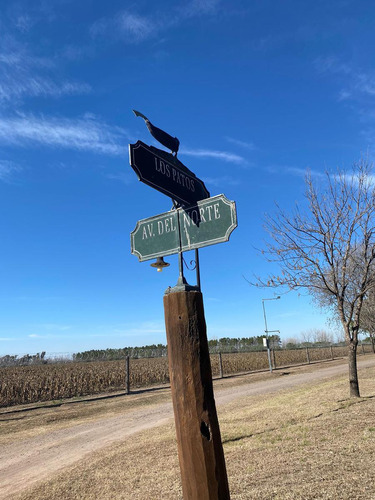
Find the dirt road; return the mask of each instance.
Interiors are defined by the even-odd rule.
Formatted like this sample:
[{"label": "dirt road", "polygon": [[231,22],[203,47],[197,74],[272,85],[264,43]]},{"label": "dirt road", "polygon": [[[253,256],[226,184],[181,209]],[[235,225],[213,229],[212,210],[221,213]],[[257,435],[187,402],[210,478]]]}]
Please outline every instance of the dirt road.
[{"label": "dirt road", "polygon": [[[123,405],[122,410],[113,411],[110,400],[106,402],[107,408],[105,413],[99,412],[95,416],[95,406],[99,402],[81,403],[74,405],[76,414],[80,412],[80,405],[91,405],[93,409],[90,417],[85,421],[74,419],[69,420],[68,409],[49,409],[49,422],[54,419],[60,423],[57,428],[50,425],[45,428],[42,414],[48,410],[38,410],[41,419],[39,423],[36,416],[33,423],[35,433],[24,430],[18,433],[16,427],[13,436],[4,440],[0,452],[0,498],[6,499],[41,481],[49,478],[55,473],[97,451],[112,444],[123,440],[136,433],[170,422],[174,418],[168,389],[164,389],[164,397],[156,394],[154,399],[146,405],[126,406],[131,401],[132,395],[122,397]],[[264,375],[264,380],[254,380],[251,375],[220,380],[215,385],[215,398],[220,419],[220,407],[243,397],[275,392],[347,374],[347,363],[343,360],[330,363],[324,363],[308,367],[295,368]],[[10,425],[17,426],[16,420],[29,419],[27,414],[0,414],[0,427]],[[375,365],[375,357],[359,360],[359,369]]]}]

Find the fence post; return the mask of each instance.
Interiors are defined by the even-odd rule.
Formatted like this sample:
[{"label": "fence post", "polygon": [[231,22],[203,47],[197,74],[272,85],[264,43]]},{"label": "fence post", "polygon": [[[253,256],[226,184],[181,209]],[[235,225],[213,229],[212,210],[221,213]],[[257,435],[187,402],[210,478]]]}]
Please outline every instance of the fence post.
[{"label": "fence post", "polygon": [[223,353],[219,352],[219,374],[220,378],[223,378],[223,369],[222,358],[222,354]]},{"label": "fence post", "polygon": [[310,364],[310,359],[308,347],[306,347],[306,351],[307,363]]},{"label": "fence post", "polygon": [[365,355],[365,351],[363,342],[361,342],[362,350],[363,355]]},{"label": "fence post", "polygon": [[275,353],[275,349],[272,349],[272,355],[274,367],[275,370],[276,368],[276,360]]},{"label": "fence post", "polygon": [[130,392],[130,358],[128,354],[126,357],[126,394],[129,394]]},{"label": "fence post", "polygon": [[331,355],[331,359],[334,360],[333,349],[333,348],[334,347],[330,346]]}]

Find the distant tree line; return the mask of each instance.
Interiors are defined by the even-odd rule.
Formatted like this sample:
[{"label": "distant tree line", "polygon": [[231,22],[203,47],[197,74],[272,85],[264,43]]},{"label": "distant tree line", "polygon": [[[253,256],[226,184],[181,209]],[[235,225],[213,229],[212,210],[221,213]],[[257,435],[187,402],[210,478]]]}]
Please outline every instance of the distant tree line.
[{"label": "distant tree line", "polygon": [[[119,360],[124,359],[128,356],[134,359],[140,358],[163,357],[167,356],[168,350],[166,345],[162,344],[153,344],[151,345],[119,348],[95,349],[74,353],[70,359],[60,357],[47,359],[45,351],[31,355],[27,354],[22,356],[12,355],[7,355],[0,357],[0,366],[25,366],[38,364],[55,363],[74,361],[79,362],[102,361]],[[324,347],[334,344],[333,336],[324,330],[313,329],[306,332],[302,332],[299,338],[294,337],[281,341],[280,335],[275,335],[269,336],[269,342],[270,348],[275,350],[282,349],[296,349],[306,347]],[[220,353],[231,353],[253,351],[260,351],[265,348],[263,343],[264,335],[245,337],[239,338],[225,337],[218,339],[212,339],[208,341],[209,350],[211,354]],[[341,345],[345,342],[336,342],[335,345]]]},{"label": "distant tree line", "polygon": [[[98,350],[92,350],[80,352],[73,354],[73,361],[79,361],[117,360],[123,359],[127,356],[134,358],[139,358],[160,357],[167,356],[167,346],[162,344],[153,344],[139,347],[127,347],[116,349],[111,348]],[[256,336],[245,338],[232,338],[226,337],[219,339],[208,340],[209,349],[211,353],[226,352],[242,352],[252,350],[263,350],[263,336]],[[281,347],[281,339],[277,334],[269,337],[271,348],[277,349]]]},{"label": "distant tree line", "polygon": [[73,361],[87,361],[110,360],[116,360],[123,359],[127,356],[134,358],[162,357],[167,355],[167,347],[162,344],[152,344],[152,345],[118,348],[96,349],[75,353],[73,355]]},{"label": "distant tree line", "polygon": [[[232,338],[226,337],[218,339],[213,339],[208,341],[209,349],[211,353],[226,352],[242,352],[252,350],[262,350],[264,347],[263,342],[264,334],[259,336],[255,336],[244,338]],[[271,349],[277,349],[281,348],[281,340],[279,335],[273,335],[269,337],[269,341]]]},{"label": "distant tree line", "polygon": [[45,358],[46,352],[45,351],[32,355],[26,354],[22,356],[14,355],[6,355],[0,357],[0,366],[26,366],[34,364],[45,364],[48,362]]}]

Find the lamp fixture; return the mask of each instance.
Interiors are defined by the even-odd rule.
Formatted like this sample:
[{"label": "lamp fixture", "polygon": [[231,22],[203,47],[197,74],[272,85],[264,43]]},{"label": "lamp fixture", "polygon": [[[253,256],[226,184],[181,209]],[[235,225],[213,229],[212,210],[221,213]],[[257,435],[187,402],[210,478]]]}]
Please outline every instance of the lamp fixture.
[{"label": "lamp fixture", "polygon": [[163,257],[157,257],[156,261],[154,263],[150,264],[150,266],[156,268],[158,272],[162,272],[163,268],[170,266],[170,264],[166,262],[165,262]]}]

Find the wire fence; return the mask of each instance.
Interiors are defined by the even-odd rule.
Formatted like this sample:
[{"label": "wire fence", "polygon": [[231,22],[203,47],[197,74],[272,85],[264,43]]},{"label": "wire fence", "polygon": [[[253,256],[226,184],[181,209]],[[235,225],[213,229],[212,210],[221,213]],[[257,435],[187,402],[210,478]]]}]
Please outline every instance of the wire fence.
[{"label": "wire fence", "polygon": [[[148,388],[156,385],[169,384],[168,357],[132,359],[127,355],[125,359],[113,361],[75,362],[76,361],[33,364],[26,366],[9,366],[0,368],[0,407],[91,395],[114,391],[122,391],[127,392]],[[268,350],[244,352],[211,354],[212,375],[216,378],[269,369]],[[347,346],[327,346],[325,347],[307,347],[295,349],[281,349],[271,350],[271,360],[273,369],[300,364],[306,364],[341,358],[347,356]],[[358,349],[358,357],[374,353],[372,344],[361,344]]]}]

